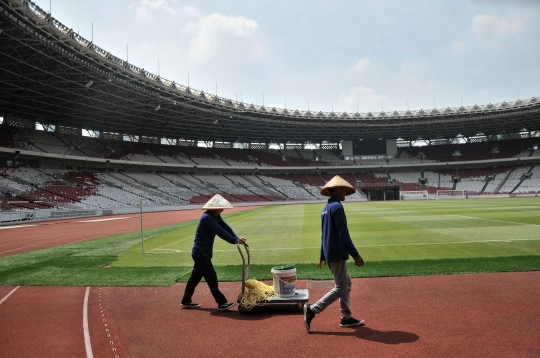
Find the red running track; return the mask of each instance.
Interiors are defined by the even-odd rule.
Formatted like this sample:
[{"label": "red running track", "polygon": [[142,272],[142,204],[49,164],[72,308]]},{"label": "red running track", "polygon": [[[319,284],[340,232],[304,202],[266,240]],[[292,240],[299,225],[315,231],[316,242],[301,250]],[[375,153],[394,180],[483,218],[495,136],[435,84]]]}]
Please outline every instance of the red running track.
[{"label": "red running track", "polygon": [[[179,303],[185,284],[181,283],[166,288],[124,288],[94,287],[89,289],[88,318],[89,346],[94,357],[285,357],[367,356],[373,357],[539,357],[540,307],[540,272],[469,275],[354,279],[351,301],[355,316],[366,320],[365,327],[339,328],[339,307],[335,303],[313,320],[311,333],[307,333],[303,323],[303,316],[291,307],[282,305],[266,306],[244,315],[235,310],[219,312],[206,285],[199,286],[194,297],[203,306],[199,309],[181,309]],[[83,323],[84,298],[87,288],[61,287],[20,287],[0,304],[0,357],[86,357]],[[333,283],[326,281],[298,281],[299,287],[309,287],[312,302],[326,293]],[[239,283],[221,283],[220,287],[229,300],[234,299],[240,289]],[[0,286],[0,301],[15,288]]]},{"label": "red running track", "polygon": [[[140,231],[140,214],[120,215],[70,219],[64,220],[28,223],[23,223],[19,225],[0,226],[0,256],[4,256],[72,243],[131,232]],[[193,220],[198,220],[202,214],[202,210],[195,210],[143,213],[143,228],[148,229]],[[227,208],[225,214],[254,209],[258,206]]]},{"label": "red running track", "polygon": [[[313,320],[311,334],[305,330],[302,315],[289,306],[279,305],[261,307],[248,314],[241,314],[236,309],[226,312],[217,311],[210,292],[204,282],[199,286],[194,297],[203,306],[199,309],[189,310],[181,309],[179,303],[185,284],[181,283],[165,288],[57,287],[16,287],[0,286],[0,357],[97,357],[235,357],[239,356],[260,357],[276,356],[311,357],[342,356],[400,357],[540,357],[540,304],[540,272],[468,275],[354,279],[351,299],[354,316],[366,320],[365,327],[339,328],[339,307],[335,303]],[[94,219],[76,219],[39,224],[35,226],[0,230],[0,252],[4,255],[139,230],[139,216],[127,214],[127,219],[96,222],[80,222]],[[144,227],[149,228],[199,218],[201,210],[145,214]],[[332,287],[332,281],[298,281],[298,288],[310,288],[311,303],[321,297]],[[232,302],[240,290],[240,283],[220,283],[222,290]]]}]

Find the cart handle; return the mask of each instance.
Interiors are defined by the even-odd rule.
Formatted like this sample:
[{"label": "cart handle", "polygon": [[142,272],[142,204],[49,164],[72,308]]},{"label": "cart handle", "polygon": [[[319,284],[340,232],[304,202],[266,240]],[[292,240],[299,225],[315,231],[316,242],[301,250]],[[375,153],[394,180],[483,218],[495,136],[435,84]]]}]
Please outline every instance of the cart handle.
[{"label": "cart handle", "polygon": [[236,244],[239,252],[242,259],[242,288],[241,293],[243,294],[245,291],[245,282],[248,278],[249,280],[250,264],[250,254],[249,247],[245,242],[244,244],[244,248],[247,254],[247,267],[244,255],[241,249],[241,244]]}]

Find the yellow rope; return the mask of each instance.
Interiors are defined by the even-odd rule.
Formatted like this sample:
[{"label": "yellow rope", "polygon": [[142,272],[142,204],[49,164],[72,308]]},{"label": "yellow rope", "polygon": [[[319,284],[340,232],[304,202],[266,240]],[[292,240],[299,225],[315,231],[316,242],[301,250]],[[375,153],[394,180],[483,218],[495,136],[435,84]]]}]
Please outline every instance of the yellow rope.
[{"label": "yellow rope", "polygon": [[249,279],[245,281],[245,286],[244,295],[241,300],[241,304],[248,310],[250,310],[256,306],[264,305],[265,301],[273,297],[278,297],[278,295],[274,290],[273,286],[267,285],[255,279]]}]

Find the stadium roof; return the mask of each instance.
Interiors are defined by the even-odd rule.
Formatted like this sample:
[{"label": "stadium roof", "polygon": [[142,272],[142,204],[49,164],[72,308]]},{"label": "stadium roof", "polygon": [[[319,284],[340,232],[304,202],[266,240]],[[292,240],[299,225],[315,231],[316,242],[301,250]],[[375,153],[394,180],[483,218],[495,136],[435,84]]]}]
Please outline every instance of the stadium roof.
[{"label": "stadium roof", "polygon": [[89,129],[105,132],[163,138],[180,138],[190,140],[223,141],[231,142],[304,143],[338,142],[342,140],[377,138],[413,140],[420,138],[454,138],[459,135],[467,137],[479,134],[491,135],[540,129],[540,102],[537,98],[479,106],[384,113],[345,113],[300,111],[272,108],[234,101],[187,87],[159,77],[118,58],[77,34],[30,1],[16,0],[0,0],[0,116],[9,116],[68,127]]}]

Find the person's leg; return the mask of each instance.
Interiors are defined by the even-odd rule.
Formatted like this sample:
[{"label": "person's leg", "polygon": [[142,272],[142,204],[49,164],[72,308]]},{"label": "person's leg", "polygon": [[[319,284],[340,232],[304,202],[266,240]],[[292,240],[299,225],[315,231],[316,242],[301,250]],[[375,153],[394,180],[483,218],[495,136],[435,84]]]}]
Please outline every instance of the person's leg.
[{"label": "person's leg", "polygon": [[193,269],[190,277],[187,282],[183,298],[181,302],[184,303],[188,303],[192,301],[192,297],[194,293],[195,289],[201,280],[203,276],[203,268],[201,267],[200,258],[192,256],[194,263]]},{"label": "person's leg", "polygon": [[[346,295],[350,290],[350,278],[347,271],[346,260],[341,260],[343,261],[328,263],[329,267],[334,276],[335,284],[334,288],[314,304],[308,306],[313,313],[319,313],[323,311],[327,306]],[[349,300],[347,299],[344,304],[348,304]],[[343,306],[339,306],[342,308],[342,315],[344,314],[343,310]],[[348,314],[350,315],[350,309]]]},{"label": "person's leg", "polygon": [[216,273],[210,258],[201,258],[201,267],[203,267],[203,275],[218,306],[228,302],[226,298],[219,289],[218,284],[217,273]]},{"label": "person's leg", "polygon": [[346,265],[345,263],[343,275],[347,277],[343,279],[346,279],[348,283],[348,287],[345,295],[344,295],[339,299],[340,303],[340,308],[341,312],[342,320],[347,320],[352,317],[351,316],[350,303],[350,295],[352,288],[352,281]]}]

